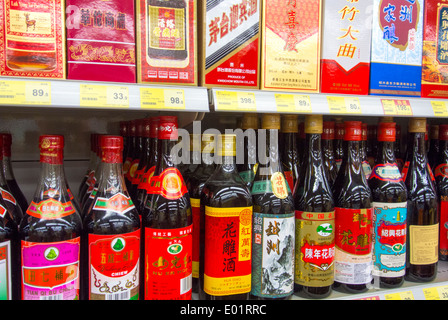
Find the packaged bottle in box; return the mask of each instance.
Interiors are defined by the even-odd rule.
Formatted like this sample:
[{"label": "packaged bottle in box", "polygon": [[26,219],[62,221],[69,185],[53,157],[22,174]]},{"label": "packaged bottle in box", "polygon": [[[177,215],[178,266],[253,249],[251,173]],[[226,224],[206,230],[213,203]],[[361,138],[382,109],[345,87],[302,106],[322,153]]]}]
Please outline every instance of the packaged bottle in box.
[{"label": "packaged bottle in box", "polygon": [[105,0],[66,0],[67,54],[67,78],[75,80],[107,81],[132,83],[136,83],[135,58],[135,38],[134,1]]},{"label": "packaged bottle in box", "polygon": [[361,0],[349,3],[345,0],[324,0],[323,15],[322,49],[321,72],[321,92],[326,93],[335,93],[365,95],[369,94],[369,82],[371,35],[372,11],[373,0]]},{"label": "packaged bottle in box", "polygon": [[260,43],[259,38],[260,16],[261,11],[260,0],[244,0],[210,1],[200,0],[199,14],[201,23],[199,27],[200,47],[202,57],[200,61],[201,85],[206,87],[231,86],[250,88],[259,88],[259,61]]},{"label": "packaged bottle in box", "polygon": [[65,67],[65,35],[64,0],[5,0],[0,2],[0,75],[12,77],[27,77],[61,79],[66,78]]},{"label": "packaged bottle in box", "polygon": [[321,0],[263,0],[262,22],[261,75],[261,89],[270,90],[284,90],[302,92],[320,92],[320,62],[321,40]]},{"label": "packaged bottle in box", "polygon": [[197,85],[197,56],[196,1],[190,0],[138,0],[136,13],[137,29],[137,83],[149,83],[183,85]]},{"label": "packaged bottle in box", "polygon": [[423,19],[424,1],[420,0],[374,0],[373,16],[371,60],[370,94],[379,95],[388,95],[421,96],[422,57],[423,35]]}]

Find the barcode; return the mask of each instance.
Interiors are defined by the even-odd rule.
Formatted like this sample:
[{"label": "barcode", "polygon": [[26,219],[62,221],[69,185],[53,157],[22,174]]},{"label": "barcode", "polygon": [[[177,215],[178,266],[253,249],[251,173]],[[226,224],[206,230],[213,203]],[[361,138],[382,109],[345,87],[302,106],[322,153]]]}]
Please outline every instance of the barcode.
[{"label": "barcode", "polygon": [[186,293],[192,289],[192,274],[190,274],[190,275],[180,280],[180,293],[181,295]]},{"label": "barcode", "polygon": [[63,294],[55,294],[57,295],[41,296],[40,295],[40,300],[64,300],[63,298]]},{"label": "barcode", "polygon": [[142,102],[143,105],[157,105],[157,103],[153,102]]},{"label": "barcode", "polygon": [[0,98],[11,99],[15,98],[15,96],[13,95],[0,95]]},{"label": "barcode", "polygon": [[114,294],[106,294],[105,296],[105,300],[129,300],[130,298],[130,290],[128,290],[126,291]]}]

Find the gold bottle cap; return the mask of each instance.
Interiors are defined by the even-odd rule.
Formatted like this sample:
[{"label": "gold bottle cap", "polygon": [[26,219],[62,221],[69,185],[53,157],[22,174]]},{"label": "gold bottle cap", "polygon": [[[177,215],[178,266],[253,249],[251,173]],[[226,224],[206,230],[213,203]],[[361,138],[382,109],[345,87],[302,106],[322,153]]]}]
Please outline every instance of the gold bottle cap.
[{"label": "gold bottle cap", "polygon": [[298,133],[298,116],[296,115],[283,115],[281,118],[281,132],[286,133]]},{"label": "gold bottle cap", "polygon": [[206,153],[208,154],[215,153],[215,135],[211,134],[202,134],[202,141],[201,145],[202,149],[202,153]]},{"label": "gold bottle cap", "polygon": [[425,133],[426,131],[426,118],[411,118],[409,122],[409,127],[408,131],[410,132],[417,133],[415,132],[421,133]]},{"label": "gold bottle cap", "polygon": [[218,155],[221,156],[236,156],[236,135],[234,134],[221,134],[223,135],[219,135],[218,142]]},{"label": "gold bottle cap", "polygon": [[190,134],[190,151],[199,151],[200,153],[201,143],[201,135],[199,134]]},{"label": "gold bottle cap", "polygon": [[321,115],[306,115],[305,118],[305,133],[308,134],[322,134],[323,132],[323,116]]},{"label": "gold bottle cap", "polygon": [[276,114],[268,113],[262,115],[262,128],[265,129],[270,130],[268,129],[280,130],[281,126],[281,119],[280,114]]},{"label": "gold bottle cap", "polygon": [[393,117],[381,117],[380,119],[380,123],[387,123],[394,122],[393,119]]},{"label": "gold bottle cap", "polygon": [[254,113],[245,113],[243,116],[241,123],[241,129],[245,130],[246,129],[257,129],[259,128],[258,119],[258,114]]},{"label": "gold bottle cap", "polygon": [[439,125],[431,125],[430,128],[430,139],[433,139],[438,140],[439,138]]}]

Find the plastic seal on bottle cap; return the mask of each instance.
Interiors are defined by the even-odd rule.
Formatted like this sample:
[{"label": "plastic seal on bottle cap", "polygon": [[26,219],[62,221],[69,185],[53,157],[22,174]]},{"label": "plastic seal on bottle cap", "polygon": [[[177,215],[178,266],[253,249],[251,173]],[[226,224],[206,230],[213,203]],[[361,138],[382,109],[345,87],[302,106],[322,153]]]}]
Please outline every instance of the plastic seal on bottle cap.
[{"label": "plastic seal on bottle cap", "polygon": [[304,129],[306,134],[322,134],[323,130],[323,116],[321,115],[306,115],[305,118],[305,122]]},{"label": "plastic seal on bottle cap", "polygon": [[119,136],[107,135],[103,135],[100,137],[101,155],[102,162],[109,163],[122,163],[123,138],[123,137]]},{"label": "plastic seal on bottle cap", "polygon": [[408,130],[409,132],[418,133],[425,133],[426,131],[426,118],[411,118],[409,122],[409,126]]},{"label": "plastic seal on bottle cap", "polygon": [[151,117],[150,120],[150,137],[153,138],[158,138],[158,135],[159,117],[155,116],[157,117]]},{"label": "plastic seal on bottle cap", "polygon": [[448,124],[443,124],[439,125],[439,140],[446,141],[448,141]]},{"label": "plastic seal on bottle cap", "polygon": [[276,114],[268,113],[262,115],[262,128],[268,130],[280,130],[281,126],[281,119],[280,114]]},{"label": "plastic seal on bottle cap", "polygon": [[335,122],[333,121],[324,121],[323,124],[323,128],[322,139],[325,140],[334,140],[335,136]]},{"label": "plastic seal on bottle cap", "polygon": [[149,118],[146,118],[142,119],[142,136],[146,138],[152,137],[151,136],[151,119]]},{"label": "plastic seal on bottle cap", "polygon": [[362,122],[360,121],[345,121],[345,129],[344,140],[349,141],[361,141],[362,137]]},{"label": "plastic seal on bottle cap", "polygon": [[40,158],[40,162],[44,163],[55,164],[63,164],[63,159],[64,137],[61,135],[43,135],[39,137]]},{"label": "plastic seal on bottle cap", "polygon": [[241,124],[241,129],[245,130],[246,129],[257,129],[259,128],[258,121],[258,115],[255,113],[245,113],[243,116]]},{"label": "plastic seal on bottle cap", "polygon": [[159,118],[158,135],[158,139],[171,140],[178,140],[178,134],[177,117],[175,116],[160,116]]},{"label": "plastic seal on bottle cap", "polygon": [[296,115],[283,115],[281,118],[281,132],[284,133],[298,133],[298,116]]},{"label": "plastic seal on bottle cap", "polygon": [[344,139],[345,131],[345,126],[343,122],[340,122],[336,121],[335,124],[335,139],[339,140],[343,140]]},{"label": "plastic seal on bottle cap", "polygon": [[362,133],[362,141],[367,141],[368,131],[368,127],[367,123],[362,123],[361,131]]},{"label": "plastic seal on bottle cap", "polygon": [[396,140],[396,123],[392,122],[381,122],[378,126],[378,141],[393,142],[397,141]]}]

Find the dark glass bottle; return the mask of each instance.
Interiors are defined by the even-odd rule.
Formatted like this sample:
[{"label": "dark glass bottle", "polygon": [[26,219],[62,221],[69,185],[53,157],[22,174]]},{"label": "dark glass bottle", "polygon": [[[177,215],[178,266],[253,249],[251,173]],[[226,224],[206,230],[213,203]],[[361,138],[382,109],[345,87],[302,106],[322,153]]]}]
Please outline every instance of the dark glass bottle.
[{"label": "dark glass bottle", "polygon": [[124,137],[123,138],[123,159],[125,159],[126,154],[127,156],[127,152],[129,145],[129,135],[128,130],[129,128],[128,121],[120,121],[119,124],[120,136]]},{"label": "dark glass bottle", "polygon": [[439,260],[448,261],[448,124],[441,124],[439,127],[439,137],[440,151],[438,155],[438,159],[436,162],[434,173],[435,177],[440,208],[439,221]]},{"label": "dark glass bottle", "polygon": [[428,162],[432,170],[434,171],[436,163],[438,160],[438,155],[440,151],[439,140],[439,125],[431,125],[430,128],[429,139],[430,137],[429,143],[428,158]]},{"label": "dark glass bottle", "polygon": [[82,271],[83,277],[81,278],[82,298],[86,300],[138,300],[139,294],[140,222],[139,215],[126,188],[122,171],[122,160],[123,138],[119,136],[112,136],[102,135],[100,144],[102,152],[102,162],[100,178],[97,191],[93,202],[83,221],[82,256]]},{"label": "dark glass bottle", "polygon": [[[135,131],[132,160],[130,163],[129,168],[124,176],[125,176],[125,181],[127,190],[132,191],[133,189],[132,187],[134,179],[142,157],[144,144],[143,129],[143,119],[137,119],[133,122],[135,122]],[[132,199],[133,194],[134,193],[130,193]]]},{"label": "dark glass bottle", "polygon": [[[177,117],[171,116],[160,116],[158,135],[160,156],[150,183],[151,184],[144,210],[142,214],[142,233],[141,250],[143,254],[141,270],[145,270],[142,274],[142,291],[141,295],[146,300],[190,300],[192,293],[192,219],[190,199],[184,180],[176,164],[177,160],[171,152],[172,148],[178,143]],[[172,274],[164,272],[167,263],[181,268],[181,272]]]},{"label": "dark glass bottle", "polygon": [[3,156],[2,165],[2,169],[4,177],[8,186],[9,190],[17,202],[21,209],[22,213],[25,213],[28,207],[28,202],[21,189],[18,184],[13,172],[11,159],[12,135],[8,133],[0,133],[0,138],[3,142],[2,152]]},{"label": "dark glass bottle", "polygon": [[299,133],[298,122],[298,115],[281,115],[281,140],[279,141],[281,158],[282,164],[284,171],[284,175],[288,183],[289,188],[292,191],[299,176],[300,155],[298,148]]},{"label": "dark glass bottle", "polygon": [[432,175],[427,160],[427,155],[425,143],[426,122],[426,118],[411,118],[408,128],[410,135],[410,143],[412,143],[410,152],[411,156],[405,182],[408,192],[407,238],[407,244],[406,273],[405,279],[411,281],[423,282],[432,281],[437,274],[439,231],[438,202],[437,194],[435,184],[432,180]]},{"label": "dark glass bottle", "polygon": [[332,189],[335,203],[335,280],[333,288],[338,291],[349,293],[358,293],[367,291],[371,280],[372,246],[372,220],[373,210],[371,206],[371,192],[366,180],[362,167],[360,144],[362,134],[360,121],[346,121],[344,139],[344,157],[337,177]]},{"label": "dark glass bottle", "polygon": [[200,163],[201,151],[201,144],[200,142],[201,136],[196,134],[190,134],[189,137],[190,137],[189,142],[190,143],[189,148],[190,152],[189,157],[189,163],[184,166],[185,170],[181,172],[186,183],[188,184],[189,179],[191,178],[194,172]]},{"label": "dark glass bottle", "polygon": [[[242,119],[241,128],[245,134],[243,139],[237,141],[238,146],[237,150],[242,152],[244,156],[244,161],[241,163],[237,162],[237,169],[241,177],[245,182],[248,189],[251,190],[252,185],[257,169],[258,165],[257,160],[257,131],[259,127],[259,122],[258,115],[253,113],[245,113]],[[241,155],[237,153],[237,159],[238,161]]]},{"label": "dark glass bottle", "polygon": [[[377,136],[377,125],[373,124],[367,126],[367,143],[366,148],[367,158],[371,168],[375,167],[375,157],[376,157],[378,153]],[[381,121],[391,122],[393,121],[393,117],[384,117]]]},{"label": "dark glass bottle", "polygon": [[133,162],[138,158],[137,146],[138,142],[137,131],[137,120],[133,119],[128,122],[128,133],[129,137],[128,140],[129,141],[128,150],[126,155],[124,159],[123,170],[123,172],[127,186],[129,185],[129,172]]},{"label": "dark glass bottle", "polygon": [[398,123],[396,126],[396,143],[394,144],[395,148],[394,153],[395,151],[395,155],[397,162],[398,167],[400,171],[401,172],[402,172],[404,165],[404,157],[402,149],[402,140],[401,127]]},{"label": "dark glass bottle", "polygon": [[279,114],[262,114],[262,129],[259,133],[259,140],[265,135],[265,142],[266,150],[264,155],[259,154],[259,164],[251,191],[253,204],[252,272],[251,291],[251,298],[260,300],[275,299],[290,299],[293,293],[294,275],[294,239],[295,235],[294,204],[291,190],[284,175],[279,149],[278,138],[281,125],[281,119]]},{"label": "dark glass bottle", "polygon": [[321,138],[322,149],[322,153],[324,164],[324,166],[328,173],[328,181],[331,187],[332,186],[336,178],[338,171],[334,155],[334,150],[335,128],[335,121],[323,121],[323,130]]},{"label": "dark glass bottle", "polygon": [[366,180],[368,180],[371,174],[372,170],[372,168],[368,159],[367,153],[367,149],[368,139],[367,141],[368,133],[368,126],[366,123],[362,123],[362,139],[360,144],[361,146],[361,153],[362,165]]},{"label": "dark glass bottle", "polygon": [[98,179],[99,171],[99,167],[101,164],[101,154],[100,150],[99,145],[100,134],[93,134],[94,138],[93,144],[94,158],[94,163],[89,171],[88,176],[85,181],[85,182],[81,187],[78,194],[78,199],[79,205],[82,211],[88,198],[89,198],[94,189]]},{"label": "dark glass bottle", "polygon": [[90,136],[90,152],[89,163],[85,174],[78,188],[78,200],[80,204],[81,204],[83,196],[85,194],[87,187],[88,189],[87,181],[89,181],[90,177],[90,175],[94,175],[94,171],[96,168],[97,159],[96,144],[97,134],[95,133],[91,133]]},{"label": "dark glass bottle", "polygon": [[300,179],[294,190],[294,200],[296,220],[295,259],[295,293],[302,297],[315,299],[327,297],[332,291],[332,285],[334,281],[335,225],[335,210],[331,186],[327,178],[327,171],[324,164],[322,153],[321,137],[323,132],[323,117],[319,115],[307,115],[305,119],[305,131],[306,135],[305,156],[300,175]]},{"label": "dark glass bottle", "polygon": [[22,276],[22,300],[79,300],[79,281],[81,277],[79,273],[80,245],[80,240],[82,229],[82,223],[80,215],[76,210],[71,201],[67,190],[63,162],[63,150],[64,142],[63,136],[51,135],[44,135],[39,138],[41,173],[33,199],[20,225],[19,230],[21,242]]},{"label": "dark glass bottle", "polygon": [[345,130],[344,123],[341,118],[336,118],[335,121],[335,132],[334,149],[334,153],[335,161],[338,173],[341,166],[343,157],[344,157],[344,146],[343,148],[344,136]]},{"label": "dark glass bottle", "polygon": [[382,288],[394,288],[399,287],[404,283],[406,252],[406,229],[407,207],[407,190],[402,179],[395,157],[394,146],[396,135],[395,129],[397,125],[393,122],[383,122],[378,125],[378,154],[376,158],[376,164],[368,181],[372,194],[372,204],[374,212],[373,219],[374,230],[373,263],[372,273],[374,281],[374,286]]},{"label": "dark glass bottle", "polygon": [[[204,251],[200,253],[200,284],[199,297],[203,300],[248,300],[251,287],[251,252],[252,230],[252,214],[253,210],[251,194],[238,172],[236,165],[236,135],[218,135],[218,155],[222,160],[203,188],[200,202],[201,214],[205,216],[204,225],[204,231],[201,235],[201,243],[204,243]],[[233,244],[235,244],[235,250],[233,250]]]}]

